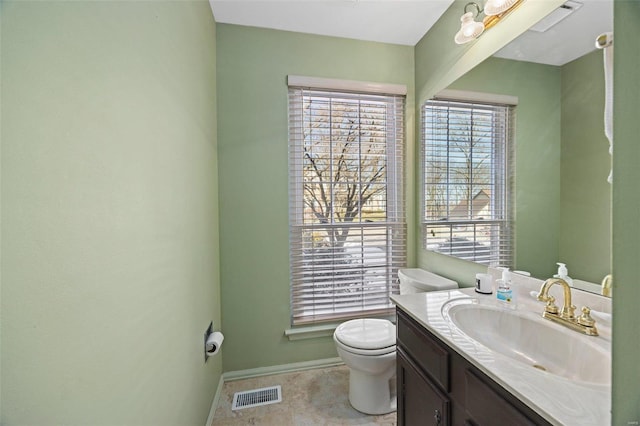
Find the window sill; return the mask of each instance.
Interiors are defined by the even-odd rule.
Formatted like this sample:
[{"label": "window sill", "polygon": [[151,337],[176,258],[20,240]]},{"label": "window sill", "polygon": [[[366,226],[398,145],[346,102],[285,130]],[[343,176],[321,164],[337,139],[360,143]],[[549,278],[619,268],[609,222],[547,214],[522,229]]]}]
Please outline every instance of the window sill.
[{"label": "window sill", "polygon": [[333,323],[331,324],[315,325],[298,327],[285,330],[284,333],[290,341],[318,338],[323,337],[332,336],[335,329],[340,323]]}]

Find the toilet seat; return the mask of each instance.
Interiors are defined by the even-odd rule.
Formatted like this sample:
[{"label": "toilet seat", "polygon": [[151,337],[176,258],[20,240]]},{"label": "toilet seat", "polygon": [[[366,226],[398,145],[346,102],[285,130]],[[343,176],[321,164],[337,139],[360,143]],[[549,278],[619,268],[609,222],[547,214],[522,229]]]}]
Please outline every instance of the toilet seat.
[{"label": "toilet seat", "polygon": [[339,325],[334,332],[334,340],[338,344],[345,350],[355,354],[374,356],[390,353],[396,351],[396,329],[394,324],[387,320],[379,319],[356,319],[345,322]]}]

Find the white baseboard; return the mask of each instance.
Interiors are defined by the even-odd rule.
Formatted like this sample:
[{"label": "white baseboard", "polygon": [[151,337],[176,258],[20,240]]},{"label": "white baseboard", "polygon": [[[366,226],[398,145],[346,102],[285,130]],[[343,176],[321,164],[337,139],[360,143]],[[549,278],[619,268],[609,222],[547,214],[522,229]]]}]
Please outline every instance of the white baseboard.
[{"label": "white baseboard", "polygon": [[214,417],[222,391],[224,383],[224,378],[221,374],[216,392],[213,399],[212,403],[207,420],[205,426],[211,426],[213,422]]},{"label": "white baseboard", "polygon": [[227,372],[223,374],[224,382],[269,375],[286,373],[321,368],[331,367],[344,364],[340,357],[336,357],[334,358],[330,358],[310,361],[265,367],[243,370]]},{"label": "white baseboard", "polygon": [[234,371],[223,373],[220,379],[205,426],[211,426],[225,382],[250,378],[278,374],[294,372],[320,368],[324,368],[342,365],[344,364],[340,357],[331,358],[281,365]]}]

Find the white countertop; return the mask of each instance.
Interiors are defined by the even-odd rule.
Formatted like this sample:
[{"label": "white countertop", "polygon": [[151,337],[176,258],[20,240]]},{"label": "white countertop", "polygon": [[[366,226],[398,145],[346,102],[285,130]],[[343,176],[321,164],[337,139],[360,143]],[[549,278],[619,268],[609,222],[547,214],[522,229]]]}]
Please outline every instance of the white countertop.
[{"label": "white countertop", "polygon": [[[603,426],[611,424],[611,384],[598,384],[579,382],[536,369],[491,350],[467,336],[450,321],[443,312],[443,306],[451,305],[452,300],[473,298],[480,304],[507,309],[515,309],[526,314],[535,313],[540,316],[544,308],[544,303],[535,300],[528,294],[537,282],[531,281],[517,288],[516,305],[507,306],[502,302],[496,301],[495,294],[485,295],[476,293],[473,288],[434,292],[392,296],[392,300],[404,311],[470,362],[551,423],[557,425]],[[610,352],[611,336],[610,324],[597,324],[600,336],[586,336],[574,331],[580,338],[589,339]],[[610,299],[588,294],[578,294],[578,299],[587,301],[593,309],[610,309]],[[552,326],[564,328],[560,325],[551,323]]]}]

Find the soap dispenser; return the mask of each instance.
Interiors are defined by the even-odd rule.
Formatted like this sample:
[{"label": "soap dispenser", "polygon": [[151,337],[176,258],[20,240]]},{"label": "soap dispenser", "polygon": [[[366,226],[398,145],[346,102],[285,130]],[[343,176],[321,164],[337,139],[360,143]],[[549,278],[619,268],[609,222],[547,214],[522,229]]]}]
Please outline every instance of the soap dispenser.
[{"label": "soap dispenser", "polygon": [[560,278],[564,280],[571,287],[573,287],[573,280],[568,275],[568,271],[566,267],[566,264],[558,262],[557,264],[558,266],[558,273],[553,277],[556,278]]},{"label": "soap dispenser", "polygon": [[496,281],[497,287],[497,299],[504,302],[511,303],[513,300],[513,292],[511,278],[511,273],[508,268],[502,267],[502,277]]}]

